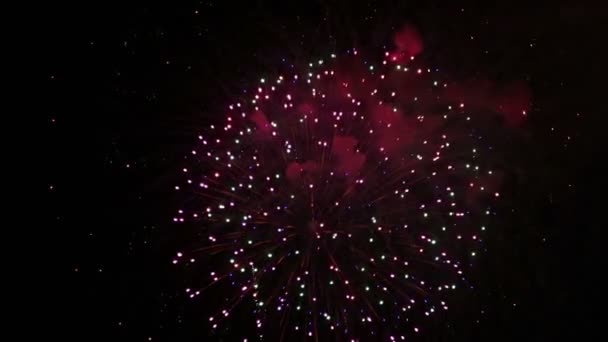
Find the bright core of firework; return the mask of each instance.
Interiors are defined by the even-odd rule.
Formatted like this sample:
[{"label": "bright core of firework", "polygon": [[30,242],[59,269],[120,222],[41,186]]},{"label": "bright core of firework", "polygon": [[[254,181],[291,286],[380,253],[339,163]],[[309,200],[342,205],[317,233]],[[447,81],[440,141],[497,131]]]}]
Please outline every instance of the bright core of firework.
[{"label": "bright core of firework", "polygon": [[492,170],[493,138],[483,130],[503,114],[479,98],[469,106],[462,91],[450,92],[450,86],[438,70],[424,67],[413,58],[402,59],[387,52],[379,64],[370,63],[354,49],[342,56],[331,55],[307,66],[303,72],[292,68],[274,77],[265,77],[243,97],[226,107],[220,123],[204,128],[182,171],[185,178],[174,188],[184,194],[185,204],[174,217],[175,223],[194,222],[202,237],[174,258],[173,263],[192,272],[191,285],[185,289],[187,296],[215,310],[207,322],[218,332],[237,308],[248,310],[259,337],[287,339],[337,334],[345,339],[401,339],[422,329],[421,319],[448,310],[447,295],[465,279],[463,273],[476,255],[493,213],[492,205],[499,197],[497,190],[500,173]]}]

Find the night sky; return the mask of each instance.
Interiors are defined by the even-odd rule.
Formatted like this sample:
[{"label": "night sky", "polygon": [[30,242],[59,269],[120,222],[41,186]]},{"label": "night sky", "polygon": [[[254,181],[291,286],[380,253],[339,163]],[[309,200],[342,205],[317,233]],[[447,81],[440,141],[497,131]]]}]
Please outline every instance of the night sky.
[{"label": "night sky", "polygon": [[[246,89],[256,88],[261,76],[274,72],[286,61],[303,66],[333,52],[343,52],[353,48],[381,58],[384,50],[393,48],[393,36],[406,24],[416,28],[425,44],[420,59],[447,72],[452,80],[486,79],[501,85],[519,81],[528,85],[532,101],[525,122],[516,128],[518,137],[504,153],[501,166],[508,171],[501,188],[498,223],[485,237],[479,255],[466,277],[472,287],[454,293],[447,314],[426,319],[424,333],[405,340],[438,341],[545,341],[562,337],[579,340],[600,329],[603,291],[601,260],[603,249],[599,231],[604,228],[601,179],[606,146],[602,141],[605,81],[600,78],[605,37],[600,27],[601,5],[588,6],[576,1],[561,1],[543,6],[519,2],[480,5],[474,2],[354,1],[296,1],[186,1],[149,4],[143,2],[64,5],[50,4],[40,12],[44,23],[39,33],[37,57],[42,65],[43,109],[34,119],[43,125],[40,179],[44,188],[44,230],[39,236],[47,251],[38,265],[44,265],[39,285],[49,298],[38,318],[48,335],[64,340],[145,341],[241,341],[249,334],[249,341],[258,340],[249,309],[238,309],[220,335],[211,331],[208,319],[210,309],[204,296],[193,302],[183,292],[195,275],[171,264],[177,252],[192,248],[200,237],[197,225],[175,225],[172,218],[187,199],[174,189],[184,166],[184,155],[189,153],[203,128],[225,116],[222,110]],[[319,341],[335,340],[331,335],[320,335]],[[362,337],[360,341],[387,339]]]}]

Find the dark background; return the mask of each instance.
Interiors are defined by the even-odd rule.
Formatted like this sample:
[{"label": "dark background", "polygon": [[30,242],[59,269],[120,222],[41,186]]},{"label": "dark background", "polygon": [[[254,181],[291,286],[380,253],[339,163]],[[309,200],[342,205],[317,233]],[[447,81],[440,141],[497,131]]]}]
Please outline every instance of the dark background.
[{"label": "dark background", "polygon": [[44,326],[43,331],[62,340],[189,341],[216,340],[208,334],[203,303],[193,304],[183,299],[183,276],[170,265],[171,256],[193,236],[170,224],[171,215],[179,204],[171,191],[181,158],[195,138],[198,129],[235,95],[284,58],[301,63],[354,46],[373,51],[391,43],[393,33],[407,22],[419,28],[426,46],[422,58],[460,78],[484,77],[499,82],[526,80],[532,88],[534,103],[528,124],[521,130],[526,139],[510,151],[514,175],[505,190],[504,222],[486,241],[486,248],[471,278],[476,287],[457,298],[445,320],[437,323],[422,339],[433,341],[543,341],[558,338],[581,339],[600,330],[603,292],[600,230],[604,228],[601,179],[605,154],[602,132],[607,90],[601,76],[606,39],[600,20],[607,18],[603,6],[564,0],[543,6],[511,1],[498,3],[410,1],[339,1],[164,1],[157,4],[141,3],[84,2],[77,4],[51,4],[36,8],[42,24],[36,36],[36,57],[44,69],[41,75],[43,112],[38,116],[43,128],[41,183],[45,191],[44,228],[39,236],[44,246],[39,280],[50,303],[40,304],[36,324]]}]

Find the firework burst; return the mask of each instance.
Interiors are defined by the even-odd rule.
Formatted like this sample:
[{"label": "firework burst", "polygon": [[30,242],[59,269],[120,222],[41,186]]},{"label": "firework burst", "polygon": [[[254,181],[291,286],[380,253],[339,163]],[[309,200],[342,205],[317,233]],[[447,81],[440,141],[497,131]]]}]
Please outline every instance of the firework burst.
[{"label": "firework burst", "polygon": [[184,178],[175,188],[189,200],[174,218],[175,223],[194,222],[203,237],[173,259],[174,264],[188,268],[192,278],[185,295],[216,310],[206,321],[216,331],[221,331],[236,309],[249,311],[258,338],[291,340],[332,335],[351,340],[399,340],[422,331],[421,321],[448,309],[448,293],[462,285],[468,265],[475,256],[495,214],[493,207],[499,196],[500,171],[492,163],[498,151],[493,144],[525,117],[527,101],[514,101],[508,92],[490,91],[488,86],[451,84],[438,69],[425,67],[413,56],[421,51],[418,41],[406,33],[399,36],[397,51],[386,51],[375,64],[354,49],[340,56],[333,54],[298,71],[290,69],[273,77],[260,79],[257,86],[225,108],[221,121],[202,130],[183,170]]}]

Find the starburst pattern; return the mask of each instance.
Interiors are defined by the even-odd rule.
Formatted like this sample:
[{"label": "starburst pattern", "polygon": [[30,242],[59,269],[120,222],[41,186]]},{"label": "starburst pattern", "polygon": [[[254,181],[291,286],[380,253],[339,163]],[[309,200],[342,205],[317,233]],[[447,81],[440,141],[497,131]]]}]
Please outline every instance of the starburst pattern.
[{"label": "starburst pattern", "polygon": [[242,97],[227,106],[221,120],[203,129],[183,168],[183,179],[174,189],[184,194],[185,202],[174,218],[175,223],[192,222],[202,237],[176,256],[172,263],[189,270],[192,284],[184,290],[188,297],[214,307],[214,314],[207,318],[212,329],[219,331],[235,310],[250,310],[260,338],[281,339],[338,335],[344,339],[367,340],[372,336],[385,340],[399,340],[421,332],[421,320],[448,310],[448,293],[463,284],[467,267],[476,256],[495,215],[493,205],[499,198],[500,171],[492,164],[499,152],[493,143],[508,133],[510,124],[526,116],[526,107],[517,103],[504,110],[505,96],[480,96],[469,88],[450,83],[440,70],[423,66],[409,51],[385,52],[378,63],[371,62],[354,49],[340,56],[333,54],[302,69],[292,68],[263,79]]}]

